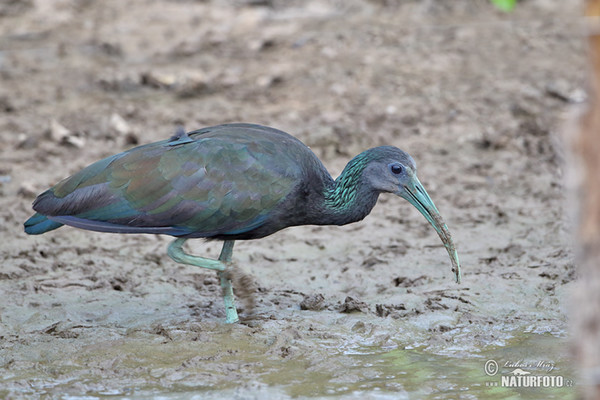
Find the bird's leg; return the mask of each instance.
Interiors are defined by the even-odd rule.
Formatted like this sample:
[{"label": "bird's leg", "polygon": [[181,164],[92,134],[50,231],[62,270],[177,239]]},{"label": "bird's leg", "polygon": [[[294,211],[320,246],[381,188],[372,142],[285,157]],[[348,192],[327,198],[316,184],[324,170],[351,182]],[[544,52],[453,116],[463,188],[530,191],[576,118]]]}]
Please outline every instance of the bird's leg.
[{"label": "bird's leg", "polygon": [[[234,299],[230,275],[224,270],[218,272],[223,293],[226,310],[226,323],[234,323],[238,321],[238,317]],[[233,239],[224,241],[222,250],[220,254],[219,259],[225,266],[231,263],[232,252],[234,243]]]},{"label": "bird's leg", "polygon": [[177,262],[196,266],[209,269],[216,270],[219,276],[222,289],[226,310],[226,323],[234,323],[238,321],[237,311],[235,306],[231,281],[227,273],[227,267],[231,262],[231,258],[234,241],[229,240],[225,241],[220,255],[218,260],[195,256],[185,253],[182,247],[187,238],[177,238],[169,245],[167,253],[173,260]]},{"label": "bird's leg", "polygon": [[216,260],[192,255],[185,253],[182,247],[185,242],[188,238],[177,238],[169,245],[167,253],[173,260],[177,262],[214,270],[219,271],[224,271],[226,268],[221,261]]}]

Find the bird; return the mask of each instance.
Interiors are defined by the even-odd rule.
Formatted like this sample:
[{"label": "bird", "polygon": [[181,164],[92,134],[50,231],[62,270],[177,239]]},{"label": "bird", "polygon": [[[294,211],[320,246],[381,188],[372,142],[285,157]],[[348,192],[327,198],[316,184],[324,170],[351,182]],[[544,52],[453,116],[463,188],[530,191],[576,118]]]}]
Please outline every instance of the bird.
[{"label": "bird", "polygon": [[[438,210],[417,177],[415,161],[410,155],[394,146],[380,146],[366,150],[350,160],[337,179],[333,179],[323,164],[310,148],[292,135],[271,127],[246,123],[229,123],[187,132],[181,127],[168,139],[139,146],[95,162],[40,194],[34,201],[32,207],[35,212],[24,224],[26,234],[36,235],[51,231],[64,225],[93,231],[127,234],[133,233],[162,234],[174,237],[166,252],[174,261],[217,271],[225,305],[225,323],[236,323],[239,319],[234,299],[230,272],[234,241],[263,238],[288,227],[303,225],[344,225],[362,220],[371,212],[381,193],[391,193],[405,199],[418,209],[438,233],[450,257],[456,282],[460,284],[461,274],[457,251],[449,231]],[[193,238],[224,241],[218,260],[187,254],[183,248],[184,242]]]}]

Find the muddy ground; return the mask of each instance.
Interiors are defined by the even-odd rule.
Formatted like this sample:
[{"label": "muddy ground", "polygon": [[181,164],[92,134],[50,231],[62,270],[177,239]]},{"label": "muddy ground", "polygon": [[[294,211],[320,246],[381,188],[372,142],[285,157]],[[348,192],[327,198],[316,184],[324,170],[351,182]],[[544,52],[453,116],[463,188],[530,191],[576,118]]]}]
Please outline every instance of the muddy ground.
[{"label": "muddy ground", "polygon": [[[566,121],[585,101],[585,49],[578,1],[523,0],[511,14],[502,13],[483,0],[215,1],[166,1],[14,0],[0,3],[0,373],[0,398],[207,398],[211,399],[360,398],[569,398],[575,395],[576,376],[568,354],[568,298],[575,275],[570,238],[572,216],[565,200],[564,153],[559,137]],[[226,326],[216,274],[174,263],[165,253],[170,237],[94,233],[66,227],[41,236],[27,236],[21,229],[37,193],[98,159],[140,144],[168,138],[180,124],[189,129],[233,121],[262,123],[290,132],[312,147],[335,177],[350,157],[371,146],[391,143],[409,152],[419,164],[419,176],[452,230],[463,265],[463,284],[453,282],[449,259],[431,226],[404,199],[383,195],[370,216],[360,223],[341,227],[301,227],[288,229],[262,240],[236,243],[235,267],[253,277],[256,286],[254,310],[239,301],[242,323]],[[519,363],[527,373],[564,376],[563,388],[509,388],[494,386]],[[195,241],[188,250],[216,258],[220,245]],[[499,371],[490,377],[484,370],[487,359],[498,362]]]}]

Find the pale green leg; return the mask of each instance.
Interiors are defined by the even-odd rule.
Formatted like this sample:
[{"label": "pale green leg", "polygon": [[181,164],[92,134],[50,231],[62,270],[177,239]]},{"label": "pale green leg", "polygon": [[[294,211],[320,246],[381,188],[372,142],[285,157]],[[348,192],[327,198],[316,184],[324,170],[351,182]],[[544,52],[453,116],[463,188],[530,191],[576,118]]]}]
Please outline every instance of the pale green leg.
[{"label": "pale green leg", "polygon": [[[226,309],[226,323],[234,323],[239,321],[233,295],[233,291],[231,281],[225,271],[218,272],[223,293],[224,301]],[[232,252],[234,243],[233,239],[224,241],[222,250],[218,259],[225,265],[230,264],[231,262]]]},{"label": "pale green leg", "polygon": [[239,321],[233,295],[231,282],[226,273],[227,266],[231,261],[231,259],[234,241],[230,240],[225,241],[220,255],[218,260],[195,256],[185,253],[182,247],[187,238],[177,238],[168,246],[168,254],[173,260],[177,262],[196,266],[209,269],[216,270],[219,276],[223,294],[226,310],[226,323],[234,323]]}]

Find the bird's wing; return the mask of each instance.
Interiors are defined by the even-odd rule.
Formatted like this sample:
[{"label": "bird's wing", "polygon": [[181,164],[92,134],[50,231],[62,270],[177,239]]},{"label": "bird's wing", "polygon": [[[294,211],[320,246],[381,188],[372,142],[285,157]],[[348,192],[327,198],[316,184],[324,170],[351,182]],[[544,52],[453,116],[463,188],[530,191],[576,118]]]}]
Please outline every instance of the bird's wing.
[{"label": "bird's wing", "polygon": [[97,162],[61,182],[38,197],[34,204],[34,209],[54,221],[90,230],[127,233],[162,233],[179,236],[192,234],[205,237],[243,233],[259,227],[266,221],[270,213],[297,185],[298,171],[293,162],[271,140],[244,140],[219,136],[212,137],[180,135],[169,140],[142,146]]}]

